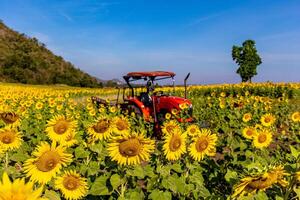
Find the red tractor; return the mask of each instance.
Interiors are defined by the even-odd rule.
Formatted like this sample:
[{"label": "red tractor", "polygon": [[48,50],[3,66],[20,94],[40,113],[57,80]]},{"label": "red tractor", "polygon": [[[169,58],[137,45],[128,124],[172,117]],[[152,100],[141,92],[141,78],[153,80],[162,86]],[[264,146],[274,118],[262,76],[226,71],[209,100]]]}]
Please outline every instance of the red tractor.
[{"label": "red tractor", "polygon": [[[159,80],[168,79],[173,79],[173,90],[175,90],[174,83],[174,79],[175,73],[171,72],[159,71],[154,71],[152,72],[133,72],[129,73],[123,77],[129,87],[124,87],[123,92],[123,102],[119,104],[119,91],[118,94],[117,101],[115,105],[120,105],[121,109],[133,112],[137,115],[143,117],[147,121],[154,120],[154,124],[159,127],[159,125],[164,119],[166,113],[174,113],[174,111],[180,112],[184,107],[187,112],[188,116],[183,119],[178,117],[179,122],[192,122],[192,105],[191,101],[186,98],[186,82],[189,77],[190,73],[186,76],[184,82],[185,90],[185,94],[184,98],[170,95],[166,94],[161,91],[154,91],[155,89],[154,83]],[[139,85],[132,83],[139,80],[142,80],[146,82],[146,84],[143,88],[147,90],[137,93],[135,90]],[[93,101],[99,104],[107,104],[106,101],[97,97],[92,97]],[[125,90],[129,88],[130,92],[128,96],[125,96]],[[186,104],[183,106],[181,105]]]}]

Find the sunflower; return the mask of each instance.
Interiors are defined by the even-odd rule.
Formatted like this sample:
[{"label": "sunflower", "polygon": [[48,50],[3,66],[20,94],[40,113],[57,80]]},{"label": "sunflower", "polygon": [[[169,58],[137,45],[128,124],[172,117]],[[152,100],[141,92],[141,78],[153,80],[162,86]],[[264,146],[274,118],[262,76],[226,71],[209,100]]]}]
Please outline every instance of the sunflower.
[{"label": "sunflower", "polygon": [[276,119],[275,116],[274,116],[271,114],[266,114],[262,116],[260,120],[263,126],[269,127],[270,126],[274,123]]},{"label": "sunflower", "polygon": [[252,139],[257,133],[256,129],[252,127],[247,127],[245,128],[244,128],[242,132],[244,137],[248,139]]},{"label": "sunflower", "polygon": [[47,126],[46,131],[48,133],[48,137],[53,141],[59,141],[57,142],[65,141],[68,136],[69,136],[71,132],[75,131],[75,130],[77,126],[77,122],[67,118],[65,116],[61,115],[57,115],[55,116],[47,122]]},{"label": "sunflower", "polygon": [[278,166],[273,168],[267,172],[264,173],[253,177],[246,177],[240,180],[242,181],[237,185],[233,187],[234,191],[232,198],[237,198],[235,197],[243,196],[248,194],[252,194],[260,190],[265,190],[270,187],[274,184],[278,184],[277,183],[284,187],[287,186],[288,182],[284,179],[284,176],[289,175],[287,174],[282,166]]},{"label": "sunflower", "polygon": [[39,183],[44,184],[50,181],[60,171],[62,167],[68,165],[66,164],[72,161],[72,155],[64,152],[66,147],[60,146],[56,146],[55,142],[52,143],[51,146],[47,143],[46,142],[42,142],[32,154],[33,154],[34,158],[31,158],[25,161],[24,168],[27,177],[30,177],[31,180]]},{"label": "sunflower", "polygon": [[66,140],[60,142],[60,143],[62,146],[71,147],[79,142],[75,139],[75,134],[76,136],[75,132],[71,132],[67,137]]},{"label": "sunflower", "polygon": [[260,148],[261,149],[265,147],[268,147],[272,141],[272,134],[269,130],[265,129],[264,129],[260,131],[259,130],[255,136],[254,134],[253,140],[253,144],[256,148]]},{"label": "sunflower", "polygon": [[113,131],[118,134],[124,135],[128,135],[130,131],[130,124],[127,118],[122,116],[118,116],[114,118],[113,121],[114,126],[113,127]]},{"label": "sunflower", "polygon": [[35,108],[39,110],[43,108],[43,103],[41,102],[37,102],[35,106]]},{"label": "sunflower", "polygon": [[300,171],[299,171],[298,172],[297,171],[295,175],[297,180],[299,183],[300,181]]},{"label": "sunflower", "polygon": [[300,112],[294,112],[291,116],[292,121],[295,122],[300,122]]},{"label": "sunflower", "polygon": [[177,128],[174,132],[165,136],[164,141],[163,150],[165,155],[168,160],[178,160],[181,156],[182,154],[186,152],[186,137],[187,137],[186,133],[182,134]]},{"label": "sunflower", "polygon": [[7,127],[6,128],[0,129],[0,146],[2,146],[2,149],[6,150],[10,150],[17,149],[21,146],[22,141],[21,134],[14,129]]},{"label": "sunflower", "polygon": [[170,121],[164,123],[162,128],[162,132],[165,134],[170,134],[176,129],[180,129],[180,127],[178,123],[174,120],[170,120]]},{"label": "sunflower", "polygon": [[188,135],[193,137],[198,135],[200,133],[200,129],[199,128],[196,124],[191,124],[193,125],[189,125],[187,128],[186,132]]},{"label": "sunflower", "polygon": [[243,116],[243,120],[242,118],[243,122],[247,122],[251,120],[252,118],[252,114],[250,113],[245,113]]},{"label": "sunflower", "polygon": [[203,159],[205,155],[212,156],[214,156],[216,152],[216,144],[217,138],[216,134],[211,134],[211,131],[208,129],[202,129],[198,135],[198,136],[193,138],[193,143],[190,145],[189,150],[190,154],[194,160],[195,160],[199,161]]},{"label": "sunflower", "polygon": [[6,125],[10,125],[15,127],[16,126],[20,125],[20,119],[19,115],[13,112],[3,112],[1,113],[0,114],[0,119],[2,119],[5,123]]},{"label": "sunflower", "polygon": [[87,132],[90,136],[97,140],[104,140],[110,138],[112,134],[113,129],[112,126],[112,120],[106,117],[100,117],[95,121],[97,122],[93,123],[89,128],[88,126]]},{"label": "sunflower", "polygon": [[131,135],[125,136],[117,136],[112,139],[108,144],[108,149],[109,155],[112,159],[113,160],[118,162],[118,164],[125,165],[132,165],[139,164],[143,161],[148,161],[150,158],[150,154],[154,151],[155,147],[154,141],[148,138],[145,138],[143,134],[132,133]]},{"label": "sunflower", "polygon": [[165,119],[169,120],[171,118],[171,114],[170,113],[166,113],[165,115]]},{"label": "sunflower", "polygon": [[64,174],[56,178],[55,183],[55,188],[59,190],[60,190],[64,197],[68,200],[73,200],[82,199],[87,193],[88,188],[86,179],[82,177],[76,172],[72,170],[68,171],[65,171]]},{"label": "sunflower", "polygon": [[3,200],[45,200],[48,198],[41,198],[43,187],[38,188],[34,191],[34,183],[32,182],[25,183],[25,182],[24,178],[20,179],[17,179],[12,182],[10,180],[6,172],[3,172],[2,183],[0,180],[0,199]]}]

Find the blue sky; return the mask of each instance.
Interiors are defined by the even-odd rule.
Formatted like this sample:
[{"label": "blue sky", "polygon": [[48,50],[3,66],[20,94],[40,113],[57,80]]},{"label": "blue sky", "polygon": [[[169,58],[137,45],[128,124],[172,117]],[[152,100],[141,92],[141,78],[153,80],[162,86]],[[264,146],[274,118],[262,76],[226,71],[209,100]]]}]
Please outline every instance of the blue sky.
[{"label": "blue sky", "polygon": [[77,67],[101,79],[121,78],[124,73],[131,71],[167,70],[175,71],[177,83],[181,83],[186,73],[191,72],[190,83],[233,83],[241,81],[239,75],[235,73],[237,66],[232,60],[231,55],[232,45],[240,45],[245,39],[252,39],[256,41],[257,49],[262,58],[263,63],[258,68],[258,75],[252,80],[257,82],[270,80],[276,82],[287,81],[300,82],[300,0],[281,1],[277,0],[208,0],[204,1],[196,0],[183,1],[175,0],[148,1],[136,0],[118,0],[114,1],[100,0],[48,0],[0,0],[0,18],[9,26],[18,31],[37,38],[56,54],[61,55]]}]

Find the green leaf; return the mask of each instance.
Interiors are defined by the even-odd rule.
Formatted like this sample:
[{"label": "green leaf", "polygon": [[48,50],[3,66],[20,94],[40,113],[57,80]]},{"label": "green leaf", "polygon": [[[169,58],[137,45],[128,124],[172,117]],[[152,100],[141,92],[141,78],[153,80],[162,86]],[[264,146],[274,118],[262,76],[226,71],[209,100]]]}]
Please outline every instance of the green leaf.
[{"label": "green leaf", "polygon": [[118,188],[122,183],[122,181],[121,177],[117,174],[113,174],[110,178],[110,182],[114,190]]},{"label": "green leaf", "polygon": [[171,175],[170,174],[170,167],[168,166],[157,166],[157,173],[164,177]]},{"label": "green leaf", "polygon": [[291,153],[293,157],[297,159],[300,153],[299,151],[294,148],[294,147],[290,145]]},{"label": "green leaf", "polygon": [[126,173],[131,176],[135,176],[142,179],[145,177],[144,169],[140,166],[135,166],[133,170],[130,170]]},{"label": "green leaf", "polygon": [[87,170],[88,170],[88,175],[95,175],[99,172],[99,168],[100,168],[98,163],[95,161],[91,161],[88,166],[89,166]]},{"label": "green leaf", "polygon": [[261,191],[259,191],[255,197],[255,200],[268,200],[269,199],[265,192]]},{"label": "green leaf", "polygon": [[184,171],[181,169],[181,165],[178,163],[176,164],[170,165],[170,169],[171,169],[178,173],[182,173]]},{"label": "green leaf", "polygon": [[100,143],[93,145],[90,146],[90,150],[99,154],[101,154],[103,149],[103,145]]},{"label": "green leaf", "polygon": [[233,183],[235,180],[236,179],[238,178],[238,175],[236,171],[228,170],[227,169],[227,173],[225,175],[225,180],[230,183]]},{"label": "green leaf", "polygon": [[172,196],[170,192],[166,191],[166,192],[158,190],[159,189],[156,189],[152,191],[148,197],[150,199],[157,200],[155,199],[164,200],[171,200],[172,198]]},{"label": "green leaf", "polygon": [[9,158],[14,161],[18,162],[22,162],[28,159],[29,158],[31,157],[27,154],[23,153],[20,151],[19,151],[15,153],[10,156]]},{"label": "green leaf", "polygon": [[89,194],[94,195],[109,195],[110,193],[107,187],[106,182],[108,178],[107,176],[101,176],[97,178],[96,179],[92,184],[91,188],[89,192]]},{"label": "green leaf", "polygon": [[75,157],[78,158],[87,158],[85,157],[89,156],[89,152],[84,149],[84,148],[79,146],[79,148],[78,146],[75,150]]},{"label": "green leaf", "polygon": [[300,199],[300,188],[294,187],[293,189],[294,191],[297,195],[298,199]]},{"label": "green leaf", "polygon": [[126,194],[127,198],[125,199],[132,200],[143,200],[144,198],[144,194],[141,192],[133,191],[131,191]]},{"label": "green leaf", "polygon": [[189,178],[190,182],[191,182],[197,185],[198,186],[202,186],[203,184],[203,182],[204,180],[201,172],[195,172],[195,173],[189,176]]},{"label": "green leaf", "polygon": [[54,191],[46,190],[44,196],[42,197],[47,198],[50,200],[61,200],[60,195]]}]

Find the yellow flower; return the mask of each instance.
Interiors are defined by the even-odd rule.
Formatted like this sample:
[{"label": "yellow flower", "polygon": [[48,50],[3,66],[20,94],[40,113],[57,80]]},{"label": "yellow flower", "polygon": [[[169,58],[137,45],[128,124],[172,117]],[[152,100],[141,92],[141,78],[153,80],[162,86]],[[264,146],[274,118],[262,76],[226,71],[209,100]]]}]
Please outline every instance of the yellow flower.
[{"label": "yellow flower", "polygon": [[300,171],[298,171],[297,173],[296,171],[296,175],[295,173],[297,181],[300,182]]},{"label": "yellow flower", "polygon": [[20,123],[20,119],[19,115],[13,112],[4,112],[0,113],[0,118],[4,121],[6,125],[14,126],[15,127],[19,125]]},{"label": "yellow flower", "polygon": [[247,127],[245,128],[244,128],[242,132],[244,137],[248,139],[252,139],[257,133],[256,129],[252,127]]},{"label": "yellow flower", "polygon": [[164,141],[163,150],[165,155],[168,160],[176,160],[180,159],[181,155],[185,153],[186,151],[186,139],[187,135],[184,133],[183,135],[177,128],[174,132],[165,136]]},{"label": "yellow flower", "polygon": [[96,115],[96,111],[94,109],[90,109],[92,110],[89,110],[89,115],[91,116],[95,116]]},{"label": "yellow flower", "polygon": [[118,109],[114,106],[110,107],[109,109],[111,113],[115,113],[117,110]]},{"label": "yellow flower", "polygon": [[275,121],[277,119],[271,114],[266,114],[262,116],[260,120],[263,125],[267,127],[271,126]]},{"label": "yellow flower", "polygon": [[86,179],[80,176],[80,174],[72,170],[68,171],[65,171],[64,174],[56,178],[55,183],[55,188],[59,190],[60,190],[64,197],[65,198],[68,200],[73,200],[82,199],[87,193],[88,188]]},{"label": "yellow flower", "polygon": [[25,183],[25,182],[24,178],[20,179],[17,179],[12,182],[10,180],[6,172],[3,172],[2,183],[0,180],[0,199],[3,200],[46,200],[46,198],[41,198],[43,187],[39,187],[34,190],[34,183],[32,182]]},{"label": "yellow flower", "polygon": [[243,116],[243,121],[246,122],[250,121],[252,118],[252,114],[250,113],[245,113]]},{"label": "yellow flower", "polygon": [[70,133],[64,141],[60,141],[60,143],[62,146],[71,147],[78,143],[78,142],[75,138],[75,132],[70,132]]},{"label": "yellow flower", "polygon": [[272,187],[273,184],[277,184],[277,183],[284,187],[287,186],[288,183],[284,178],[285,175],[289,175],[287,174],[282,166],[278,166],[273,168],[267,172],[264,173],[253,177],[247,177],[243,178],[239,184],[235,186],[234,187],[234,192],[232,196],[230,197],[235,198],[249,194],[253,194],[260,190],[263,191],[267,189],[268,188]]},{"label": "yellow flower", "polygon": [[216,152],[216,144],[217,138],[216,134],[211,134],[210,130],[208,129],[201,129],[200,134],[199,132],[198,136],[193,138],[193,141],[189,148],[189,152],[192,158],[197,161],[201,161],[204,157],[205,155],[210,156],[214,156]]},{"label": "yellow flower", "polygon": [[300,112],[294,112],[291,116],[292,121],[295,122],[300,122]]},{"label": "yellow flower", "polygon": [[41,102],[37,102],[35,106],[35,108],[39,110],[43,108],[43,103]]},{"label": "yellow flower", "polygon": [[180,127],[178,123],[174,120],[170,120],[170,121],[164,123],[162,127],[162,132],[165,134],[170,134],[176,129],[180,129]]},{"label": "yellow flower", "polygon": [[124,135],[128,135],[130,131],[130,124],[127,118],[123,116],[118,116],[113,119],[113,125],[114,123],[113,129],[114,133]]},{"label": "yellow flower", "polygon": [[29,176],[31,180],[39,183],[44,184],[48,183],[52,178],[56,176],[57,173],[59,173],[62,167],[65,166],[72,161],[72,154],[66,153],[65,152],[65,148],[67,147],[60,146],[56,146],[55,142],[53,142],[51,146],[47,143],[46,142],[42,142],[36,149],[32,154],[35,157],[26,160],[24,166],[24,170],[28,178]]},{"label": "yellow flower", "polygon": [[47,126],[46,131],[48,135],[49,138],[53,141],[62,142],[60,141],[65,141],[69,134],[75,130],[77,126],[77,122],[67,118],[65,116],[61,115],[57,115],[55,116],[47,122]]},{"label": "yellow flower", "polygon": [[0,145],[4,151],[8,150],[12,150],[17,149],[21,146],[22,142],[21,134],[15,129],[7,127],[5,128],[0,129]]},{"label": "yellow flower", "polygon": [[171,118],[171,114],[170,113],[166,113],[165,115],[165,119],[169,120]]},{"label": "yellow flower", "polygon": [[105,140],[111,137],[112,135],[113,128],[112,125],[112,120],[106,117],[99,117],[96,121],[96,122],[92,124],[92,125],[88,127],[87,132],[90,136],[97,140]]},{"label": "yellow flower", "polygon": [[131,135],[127,136],[117,136],[112,139],[108,144],[108,149],[109,155],[111,159],[118,162],[118,164],[123,165],[134,165],[139,164],[143,161],[147,161],[150,159],[150,155],[154,150],[155,148],[154,141],[148,138],[147,138],[142,134],[132,133]]},{"label": "yellow flower", "polygon": [[193,137],[198,135],[200,133],[200,129],[199,128],[196,124],[191,124],[193,125],[189,125],[187,128],[186,132],[188,135]]},{"label": "yellow flower", "polygon": [[272,133],[266,129],[265,129],[258,131],[256,135],[254,135],[253,140],[253,145],[257,148],[261,148],[259,149],[266,147],[268,147],[272,141]]}]

